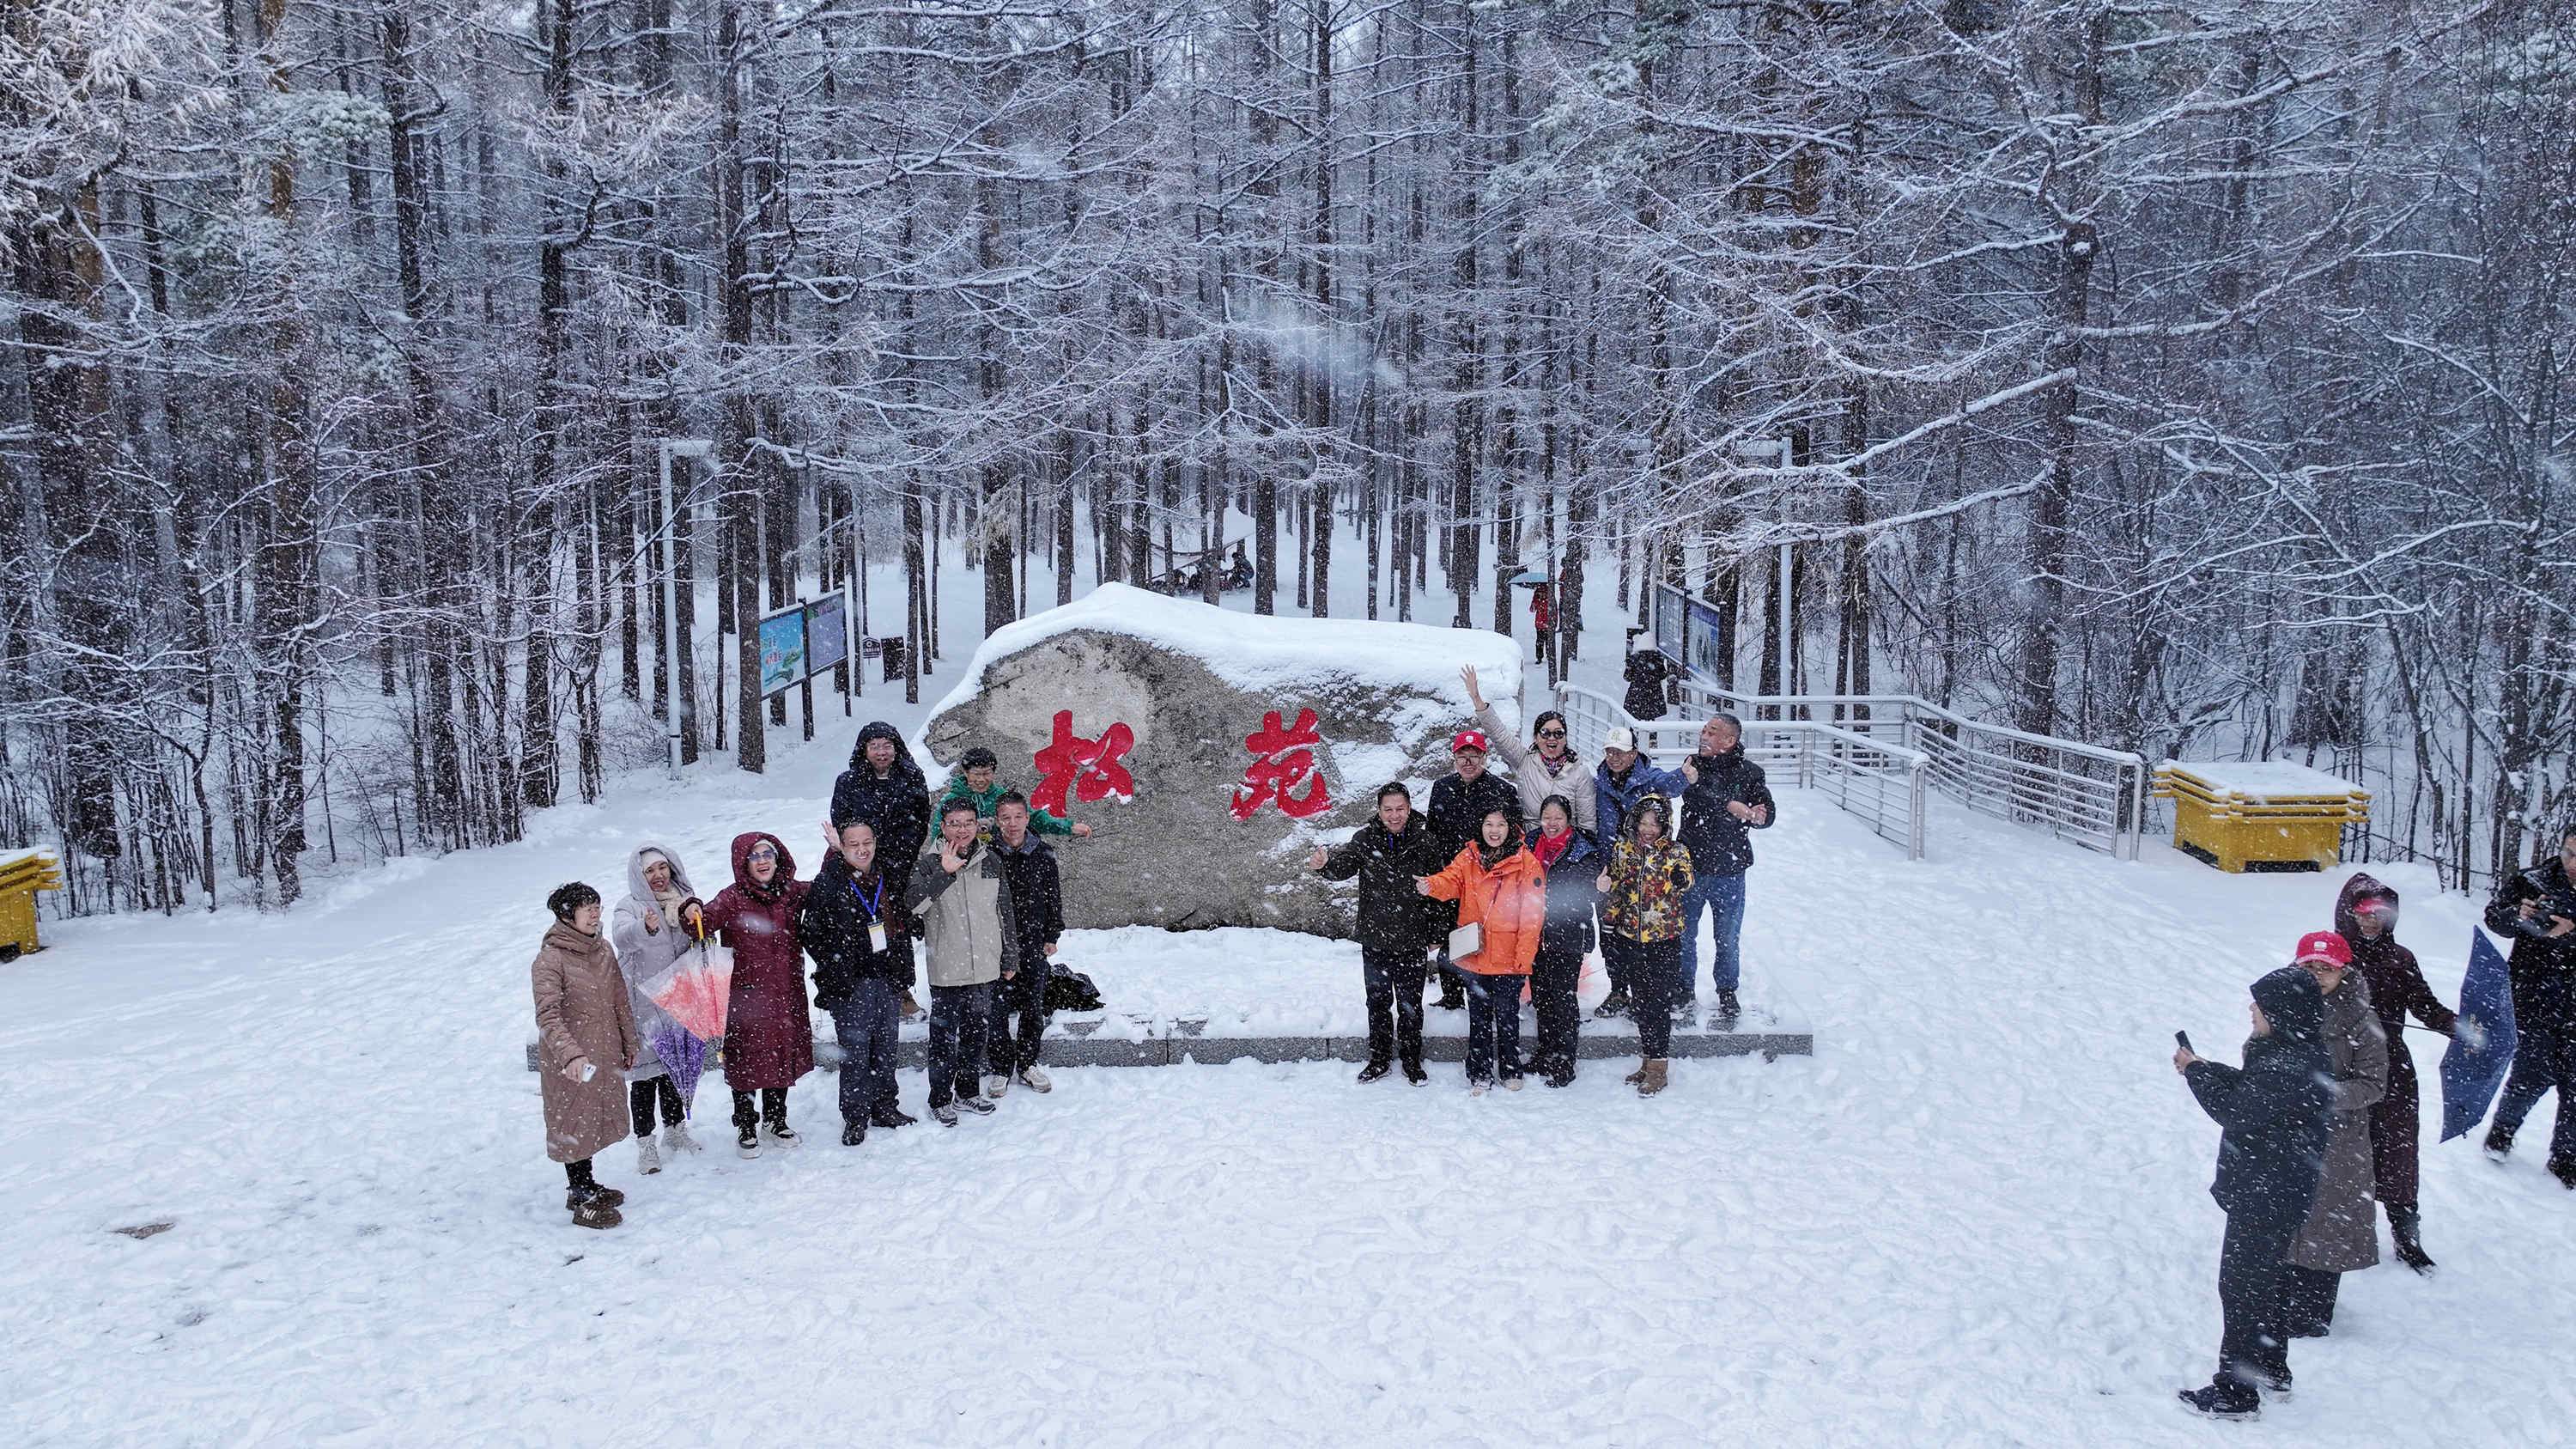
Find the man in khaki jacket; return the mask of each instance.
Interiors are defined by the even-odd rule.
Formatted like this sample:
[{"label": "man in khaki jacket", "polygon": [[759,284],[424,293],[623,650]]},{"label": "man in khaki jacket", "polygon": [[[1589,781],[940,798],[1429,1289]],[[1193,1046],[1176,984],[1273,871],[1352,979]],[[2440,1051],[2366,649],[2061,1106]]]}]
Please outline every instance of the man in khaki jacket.
[{"label": "man in khaki jacket", "polygon": [[972,802],[953,798],[942,808],[939,855],[921,859],[914,871],[906,897],[926,953],[931,999],[928,1074],[931,1112],[944,1126],[955,1126],[960,1108],[983,1116],[995,1107],[980,1091],[993,988],[1016,941],[1016,924],[1005,872],[994,852],[979,847],[979,818]]}]

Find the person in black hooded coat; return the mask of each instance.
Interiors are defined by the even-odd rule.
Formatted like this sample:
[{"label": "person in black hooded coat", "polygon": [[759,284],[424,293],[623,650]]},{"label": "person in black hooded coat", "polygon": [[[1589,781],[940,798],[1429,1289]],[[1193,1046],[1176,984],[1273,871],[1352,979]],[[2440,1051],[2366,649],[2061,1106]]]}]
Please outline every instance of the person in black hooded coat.
[{"label": "person in black hooded coat", "polygon": [[2314,1201],[2332,1128],[2331,1058],[2323,1038],[2324,997],[2314,976],[2295,965],[2271,972],[2252,984],[2254,1034],[2245,1045],[2241,1070],[2203,1059],[2182,1048],[2174,1061],[2203,1110],[2223,1128],[2211,1193],[2227,1215],[2219,1275],[2223,1328],[2218,1370],[2211,1385],[2178,1395],[2191,1409],[2225,1418],[2257,1415],[2262,1386],[2284,1393],[2289,1389],[2284,1263]]},{"label": "person in black hooded coat", "polygon": [[2433,993],[2414,954],[2394,938],[2399,912],[2399,893],[2367,873],[2355,872],[2340,890],[2334,913],[2335,928],[2349,944],[2386,1035],[2389,1073],[2387,1092],[2370,1111],[2376,1197],[2386,1209],[2398,1259],[2421,1274],[2435,1266],[2421,1245],[2418,1200],[2420,1125],[2418,1073],[2402,1032],[2410,1012],[2433,1031],[2448,1036],[2458,1030],[2458,1016]]},{"label": "person in black hooded coat", "polygon": [[[876,836],[878,866],[888,880],[908,882],[930,833],[931,805],[926,779],[896,727],[878,719],[863,726],[854,745],[849,767],[836,780],[830,803],[830,825],[834,831],[853,821],[866,821]],[[922,1014],[911,987],[915,963],[909,936],[895,943],[901,956],[898,1008],[902,1020],[916,1020]]]}]

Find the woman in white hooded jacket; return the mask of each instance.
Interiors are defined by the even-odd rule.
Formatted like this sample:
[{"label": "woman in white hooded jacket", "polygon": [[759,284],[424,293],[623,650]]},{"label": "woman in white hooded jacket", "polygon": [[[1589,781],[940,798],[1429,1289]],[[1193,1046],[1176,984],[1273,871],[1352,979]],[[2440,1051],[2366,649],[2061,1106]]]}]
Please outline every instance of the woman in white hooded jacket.
[{"label": "woman in white hooded jacket", "polygon": [[702,905],[674,851],[651,843],[636,850],[629,860],[629,893],[614,912],[611,936],[628,986],[631,1008],[643,1046],[637,1065],[626,1072],[641,1173],[656,1174],[662,1166],[653,1135],[657,1103],[664,1127],[663,1146],[673,1153],[700,1150],[685,1126],[692,1108],[651,1046],[659,1031],[672,1025],[669,1016],[644,993],[643,982],[660,974],[696,943],[695,929]]}]

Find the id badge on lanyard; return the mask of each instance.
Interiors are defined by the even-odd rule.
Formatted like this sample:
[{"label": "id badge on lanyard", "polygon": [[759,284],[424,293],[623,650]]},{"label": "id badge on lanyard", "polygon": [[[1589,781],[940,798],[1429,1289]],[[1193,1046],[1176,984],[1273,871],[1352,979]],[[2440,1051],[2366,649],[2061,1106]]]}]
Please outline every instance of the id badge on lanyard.
[{"label": "id badge on lanyard", "polygon": [[[884,882],[880,877],[874,898],[864,903],[869,917],[868,928],[871,952],[878,954],[884,954],[889,948],[889,936],[884,924],[877,916],[883,898]],[[857,898],[857,882],[851,881],[852,897]]]},{"label": "id badge on lanyard", "polygon": [[882,922],[872,920],[869,924],[869,936],[871,949],[874,953],[883,954],[888,950],[889,940],[887,932]]}]

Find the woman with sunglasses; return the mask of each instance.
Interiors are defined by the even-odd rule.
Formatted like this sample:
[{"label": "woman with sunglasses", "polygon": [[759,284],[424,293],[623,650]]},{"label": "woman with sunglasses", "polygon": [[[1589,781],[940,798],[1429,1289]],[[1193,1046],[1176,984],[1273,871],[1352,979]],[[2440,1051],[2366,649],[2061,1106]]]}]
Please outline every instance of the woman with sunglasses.
[{"label": "woman with sunglasses", "polygon": [[1555,711],[1542,712],[1534,720],[1532,745],[1521,746],[1481,694],[1476,670],[1470,665],[1460,672],[1471,704],[1488,738],[1510,772],[1511,782],[1521,798],[1523,821],[1537,822],[1544,803],[1551,796],[1565,796],[1572,808],[1572,825],[1587,834],[1596,832],[1596,806],[1590,768],[1581,764],[1570,749],[1566,717]]},{"label": "woman with sunglasses", "polygon": [[794,879],[795,863],[780,839],[764,831],[735,836],[731,848],[734,881],[703,907],[704,928],[733,951],[733,968],[723,1056],[741,1157],[758,1157],[764,1124],[773,1144],[793,1148],[799,1142],[786,1117],[789,1087],[814,1067],[813,1030],[809,1011],[797,921],[809,883]]}]

